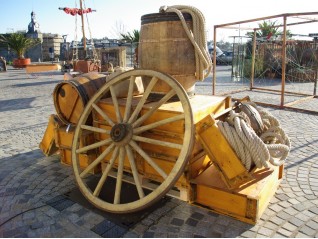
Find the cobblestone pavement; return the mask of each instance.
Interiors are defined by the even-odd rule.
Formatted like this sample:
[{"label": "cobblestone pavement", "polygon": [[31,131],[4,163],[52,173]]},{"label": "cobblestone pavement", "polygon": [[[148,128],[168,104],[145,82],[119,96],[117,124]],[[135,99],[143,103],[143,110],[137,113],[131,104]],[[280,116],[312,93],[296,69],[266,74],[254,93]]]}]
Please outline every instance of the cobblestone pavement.
[{"label": "cobblestone pavement", "polygon": [[[128,217],[121,215],[113,215],[102,212],[90,205],[73,200],[76,196],[81,197],[79,193],[70,167],[60,164],[58,155],[45,157],[39,149],[38,145],[42,138],[50,114],[55,113],[52,97],[54,86],[64,78],[60,73],[47,73],[27,74],[22,70],[9,69],[7,73],[0,73],[0,210],[0,237],[318,237],[318,166],[317,162],[318,154],[318,116],[311,114],[307,114],[289,110],[267,109],[278,118],[292,141],[292,149],[285,167],[285,174],[278,190],[260,219],[256,225],[250,225],[170,197],[165,197],[150,209]],[[317,99],[303,102],[302,106],[318,111]],[[211,88],[203,83],[198,85],[198,92],[207,93]],[[258,92],[246,92],[253,99],[258,99]]]}]

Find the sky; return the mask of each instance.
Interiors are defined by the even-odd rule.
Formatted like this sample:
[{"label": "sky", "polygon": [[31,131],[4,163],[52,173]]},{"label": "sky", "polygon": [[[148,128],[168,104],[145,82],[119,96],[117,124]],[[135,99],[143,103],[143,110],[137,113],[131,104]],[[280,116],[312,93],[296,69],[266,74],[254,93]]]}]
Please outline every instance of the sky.
[{"label": "sky", "polygon": [[[120,28],[126,32],[130,32],[135,29],[140,29],[140,19],[142,15],[159,12],[159,8],[164,5],[168,6],[179,5],[189,5],[198,8],[205,15],[207,36],[208,40],[213,40],[213,31],[214,25],[217,25],[239,21],[287,13],[308,12],[318,11],[318,7],[314,9],[315,5],[313,0],[303,0],[299,1],[293,0],[228,0],[224,1],[204,0],[121,0],[114,1],[102,0],[84,0],[86,7],[89,7],[97,11],[88,15],[90,31],[93,38],[103,38],[101,37],[115,38]],[[20,30],[26,30],[31,18],[31,11],[35,12],[37,21],[40,25],[41,32],[48,33],[67,34],[67,40],[70,41],[74,39],[75,35],[75,17],[69,15],[58,9],[60,7],[79,7],[79,0],[2,0],[0,5],[1,15],[0,33],[5,33]],[[291,32],[299,34],[318,33],[318,23],[305,24],[290,28]],[[220,29],[217,33],[217,41],[223,40],[230,41],[228,37],[231,36],[245,35],[245,31],[241,29],[230,30],[226,29]],[[80,17],[77,17],[77,23],[78,35],[80,35],[80,30],[81,26]],[[257,27],[257,23],[253,24],[242,24],[240,27]],[[90,39],[89,29],[86,27],[86,36]],[[291,23],[301,19],[290,19]],[[310,17],[318,18],[318,15]],[[84,25],[88,26],[86,20]]]}]

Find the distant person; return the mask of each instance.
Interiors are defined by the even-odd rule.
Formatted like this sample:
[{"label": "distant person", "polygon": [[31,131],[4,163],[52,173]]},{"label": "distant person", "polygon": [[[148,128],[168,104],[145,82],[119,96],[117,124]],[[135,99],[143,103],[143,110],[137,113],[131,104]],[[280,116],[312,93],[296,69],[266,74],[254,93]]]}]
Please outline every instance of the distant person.
[{"label": "distant person", "polygon": [[0,62],[1,64],[0,65],[2,65],[3,71],[7,71],[6,63],[6,59],[5,58],[1,56],[0,58]]}]

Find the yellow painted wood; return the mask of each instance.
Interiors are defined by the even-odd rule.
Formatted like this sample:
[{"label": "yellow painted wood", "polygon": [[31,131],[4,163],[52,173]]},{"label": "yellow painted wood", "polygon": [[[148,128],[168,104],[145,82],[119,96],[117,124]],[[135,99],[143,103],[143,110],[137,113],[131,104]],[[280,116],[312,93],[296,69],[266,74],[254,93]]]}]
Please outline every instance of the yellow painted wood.
[{"label": "yellow painted wood", "polygon": [[[230,97],[224,97],[196,95],[190,99],[191,106],[193,111],[194,121],[196,123],[211,113],[220,115],[223,111],[231,106]],[[184,180],[194,178],[204,171],[207,167],[211,165],[211,160],[204,152],[200,141],[197,140],[189,157],[189,161],[184,174],[178,182],[177,185],[190,185]],[[157,127],[140,134],[143,137],[173,143],[182,144],[183,136],[184,120],[180,120]],[[164,146],[160,146],[145,142],[139,142],[139,146],[150,156],[163,167],[164,171],[168,172],[172,167],[174,162],[179,157],[180,150]],[[178,101],[170,103],[170,102],[164,104],[152,115],[141,125],[147,125],[153,123],[172,117],[183,114],[182,104]],[[145,166],[142,159],[137,154],[137,164],[139,173],[144,175],[144,177],[160,182],[162,178],[153,168],[148,165]],[[110,97],[99,101],[97,105],[114,121],[116,121],[116,115],[114,106]],[[93,110],[94,126],[104,129],[111,130],[111,128],[101,115]],[[126,99],[118,98],[119,110],[122,116],[124,115],[126,103]],[[147,102],[141,111],[141,115],[146,114],[157,102]],[[132,101],[131,108],[131,113],[135,109],[141,96],[135,96]],[[106,134],[95,134],[95,139],[100,141],[110,137]],[[130,166],[127,158],[125,158],[124,167],[126,171],[130,171]],[[111,159],[111,154],[105,157],[105,163]],[[100,148],[100,154],[108,147],[104,146]],[[119,164],[115,163],[116,168]]]},{"label": "yellow painted wood", "polygon": [[61,65],[59,64],[49,64],[41,63],[37,63],[35,64],[31,64],[26,66],[26,73],[45,72],[48,71],[54,71],[61,70]]},{"label": "yellow painted wood", "polygon": [[[97,106],[105,112],[106,112],[110,119],[114,121],[115,122],[117,122],[116,112],[111,98],[104,98],[106,99],[101,99],[97,104]],[[125,98],[119,98],[118,100],[119,110],[121,114],[121,116],[124,116],[126,107],[126,103],[127,99]],[[98,114],[94,109],[93,112],[93,118],[96,123],[108,125],[106,121],[104,120],[100,114]],[[136,107],[136,106],[138,103],[141,96],[135,96],[132,99],[131,109],[131,113]]]},{"label": "yellow painted wood", "polygon": [[[83,74],[70,80],[66,80],[57,84],[53,92],[53,96],[54,104],[56,111],[62,121],[66,124],[76,124],[78,121],[88,101],[99,89],[106,81],[106,76],[102,74],[95,72],[91,72],[86,74]],[[87,120],[91,122],[91,117]]]},{"label": "yellow painted wood", "polygon": [[[189,154],[192,150],[194,132],[192,112],[189,100],[183,89],[169,76],[159,72],[148,70],[133,70],[121,74],[113,78],[100,89],[93,97],[85,108],[76,128],[72,149],[73,166],[75,178],[83,194],[90,202],[98,207],[110,212],[121,212],[126,213],[136,211],[145,208],[163,196],[173,187],[185,168]],[[109,92],[111,87],[128,80],[130,81],[131,77],[142,77],[149,76],[156,80],[161,80],[169,83],[182,103],[185,117],[184,137],[181,151],[178,160],[174,162],[173,170],[168,174],[152,160],[148,154],[144,152],[136,142],[140,136],[129,130],[125,137],[121,140],[105,140],[111,142],[111,148],[97,158],[86,171],[79,170],[79,153],[83,152],[92,147],[86,147],[80,148],[78,140],[81,136],[82,131],[87,119],[93,108],[107,121],[109,125],[118,127],[117,122],[112,122],[106,114],[97,105],[104,93]],[[158,185],[154,191],[137,200],[127,203],[118,202],[119,186],[116,190],[117,195],[112,203],[104,201],[100,198],[96,197],[96,193],[93,193],[87,186],[84,179],[86,172],[90,169],[95,166],[95,163],[100,162],[106,154],[112,150],[120,151],[122,156],[118,156],[123,160],[123,148],[133,150],[143,157],[145,161],[158,171],[165,179],[162,183]],[[139,127],[143,118],[139,118],[139,114],[151,89],[146,89],[141,101],[137,106],[134,112],[128,119],[128,126],[133,127]],[[118,171],[114,170],[114,174],[118,183],[122,181],[122,173],[121,166],[118,166]],[[119,110],[115,101],[115,113],[118,117]],[[93,146],[100,147],[105,141],[101,144],[96,142]],[[136,178],[136,170],[134,170],[134,178]],[[129,92],[132,92],[130,87]],[[131,153],[130,158],[131,161]]]},{"label": "yellow painted wood", "polygon": [[252,180],[244,183],[233,189],[229,189],[224,182],[219,171],[216,168],[214,164],[195,179],[192,180],[194,191],[194,201],[219,213],[227,215],[248,223],[255,224],[261,216],[277,189],[280,182],[279,174],[280,168],[276,167],[272,169],[257,169],[252,172]]},{"label": "yellow painted wood", "polygon": [[[74,127],[70,127],[69,130],[67,126],[63,126],[63,127],[58,128],[55,130],[55,134],[56,142],[59,148],[66,148],[71,149],[74,135],[75,128]],[[94,133],[90,131],[86,130],[83,130],[83,132],[81,136],[80,143],[81,147],[83,147],[94,143],[95,142]]]},{"label": "yellow painted wood", "polygon": [[49,156],[57,152],[58,148],[55,136],[55,132],[56,128],[61,127],[62,123],[57,116],[52,114],[53,115],[50,115],[48,124],[45,132],[41,141],[39,145],[39,147],[46,156]]},{"label": "yellow painted wood", "polygon": [[[68,165],[72,165],[71,151],[74,134],[75,129],[74,127],[70,127],[67,132],[67,126],[62,126],[64,127],[56,128],[55,131],[55,137],[60,153],[61,159],[61,163]],[[87,153],[79,155],[79,164],[82,169],[84,169],[96,159],[96,150],[89,150]],[[80,143],[81,147],[83,147],[94,143],[95,142],[94,133],[90,131],[84,129],[80,139]],[[96,166],[91,172],[92,173],[96,173],[100,172],[100,165]]]},{"label": "yellow painted wood", "polygon": [[[190,102],[192,109],[193,114],[194,124],[196,124],[205,117],[210,114],[216,114],[220,113],[226,109],[230,107],[227,97],[212,96],[200,95],[196,95],[190,98]],[[176,115],[183,114],[182,107],[180,101],[176,102],[169,102],[161,106],[158,111],[157,111],[150,117],[143,124],[148,124],[171,117]],[[160,126],[156,129],[177,133],[182,133],[183,124],[182,120],[165,125]],[[152,108],[157,102],[150,102],[143,107],[141,114],[145,114],[148,110]]]},{"label": "yellow painted wood", "polygon": [[185,172],[188,176],[187,176],[189,181],[190,180],[194,179],[200,175],[202,173],[210,166],[212,165],[212,162],[208,156],[204,151],[201,151],[201,153],[198,153],[195,157],[190,160]]},{"label": "yellow painted wood", "polygon": [[[96,154],[93,152],[92,152],[88,154],[83,154],[79,155],[79,162],[81,169],[84,169],[96,159]],[[70,166],[72,166],[71,149],[69,148],[59,148],[60,153],[60,157],[61,163]],[[101,168],[100,163],[99,165],[90,171],[90,173],[95,174],[99,173],[101,172]]]},{"label": "yellow painted wood", "polygon": [[243,182],[252,179],[249,173],[239,159],[236,154],[230,146],[225,138],[219,130],[212,116],[208,115],[203,119],[196,125],[196,133],[197,139],[201,142],[204,149],[207,154],[221,172],[224,179],[229,188],[235,187]]},{"label": "yellow painted wood", "polygon": [[[144,178],[153,180],[157,182],[163,182],[163,179],[158,172],[154,170],[155,169],[148,164],[148,163],[143,161],[143,170],[141,174],[142,174]],[[175,164],[174,162],[164,161],[166,160],[159,159],[152,157],[151,157],[154,162],[162,169],[168,174],[170,173],[172,169]],[[177,186],[181,186],[185,187],[188,185],[189,185],[185,175],[183,175],[185,174],[181,175],[176,184]],[[141,159],[139,155],[136,157],[139,158],[141,162]]]}]

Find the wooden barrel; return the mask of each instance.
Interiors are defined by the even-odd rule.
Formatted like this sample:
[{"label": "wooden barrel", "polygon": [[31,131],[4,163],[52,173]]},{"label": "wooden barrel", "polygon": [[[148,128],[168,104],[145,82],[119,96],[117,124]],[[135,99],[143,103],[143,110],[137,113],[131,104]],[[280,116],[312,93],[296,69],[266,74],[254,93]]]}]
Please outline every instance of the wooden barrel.
[{"label": "wooden barrel", "polygon": [[[106,81],[106,76],[102,74],[95,72],[89,72],[91,73],[84,74],[74,78],[72,80],[68,80],[58,83],[53,92],[53,98],[56,111],[59,117],[63,123],[68,124],[77,124],[78,121],[86,105],[89,100],[101,87]],[[88,118],[88,124],[92,121],[91,117]]]},{"label": "wooden barrel", "polygon": [[[185,31],[177,14],[173,13],[156,13],[141,16],[141,24],[140,37],[138,49],[138,53],[139,67],[143,69],[149,69],[163,72],[172,75],[183,87],[188,93],[192,93],[194,90],[194,86],[196,81],[195,76],[196,67],[195,64],[195,53],[194,48]],[[187,24],[192,31],[193,28],[192,18],[190,14],[183,14]],[[166,85],[160,85],[155,88],[154,91],[159,92],[166,92],[171,89]],[[147,81],[143,83],[147,86]]]}]

